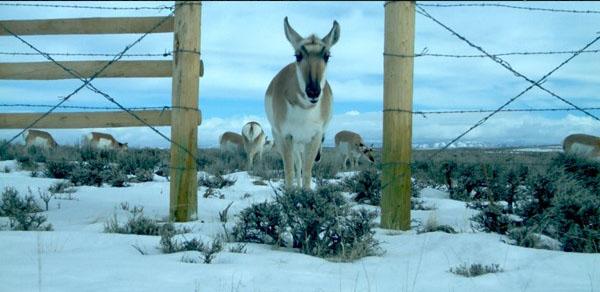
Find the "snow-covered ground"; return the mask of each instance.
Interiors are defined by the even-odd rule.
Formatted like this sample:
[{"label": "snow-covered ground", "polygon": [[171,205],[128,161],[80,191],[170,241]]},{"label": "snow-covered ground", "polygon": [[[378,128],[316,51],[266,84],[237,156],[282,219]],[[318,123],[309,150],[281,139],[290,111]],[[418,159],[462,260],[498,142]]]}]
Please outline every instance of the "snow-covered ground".
[{"label": "snow-covered ground", "polygon": [[[446,193],[432,189],[424,189],[422,195],[426,204],[438,208],[431,211],[412,211],[413,219],[425,223],[429,217],[435,217],[438,223],[452,226],[461,233],[451,234],[439,232],[418,234],[414,231],[404,232],[377,229],[376,237],[385,251],[383,255],[364,258],[351,263],[336,263],[302,254],[295,250],[258,244],[247,244],[247,253],[232,253],[226,248],[218,254],[212,264],[180,262],[184,253],[162,254],[158,248],[160,237],[103,233],[104,223],[115,213],[124,221],[124,211],[118,206],[125,201],[131,206],[142,205],[146,216],[161,220],[167,219],[169,200],[169,183],[157,175],[154,182],[135,184],[125,188],[99,187],[78,187],[73,200],[51,200],[49,211],[45,212],[55,231],[33,232],[0,231],[0,291],[287,291],[558,291],[598,291],[600,287],[600,254],[582,254],[524,248],[502,243],[504,237],[496,234],[473,232],[469,219],[476,211],[465,208],[465,203],[449,199]],[[202,198],[205,188],[200,188],[198,203],[199,220],[187,224],[196,233],[208,238],[215,236],[223,231],[218,215],[230,202],[234,202],[230,210],[231,225],[236,213],[253,203],[271,199],[273,194],[269,186],[254,185],[246,172],[230,174],[238,179],[233,186],[220,190],[226,198]],[[36,193],[38,187],[45,190],[58,179],[31,178],[29,172],[16,170],[14,161],[0,162],[1,171],[6,165],[13,170],[9,173],[0,173],[0,189],[10,185],[26,195],[28,186]],[[468,278],[449,273],[450,268],[472,263],[499,264],[503,272]],[[143,256],[133,245],[148,253]]]}]

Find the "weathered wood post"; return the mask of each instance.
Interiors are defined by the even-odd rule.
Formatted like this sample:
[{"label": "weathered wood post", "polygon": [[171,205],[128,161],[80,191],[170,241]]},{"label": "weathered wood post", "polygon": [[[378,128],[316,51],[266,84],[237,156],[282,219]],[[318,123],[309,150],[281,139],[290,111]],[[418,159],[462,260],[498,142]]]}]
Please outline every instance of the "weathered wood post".
[{"label": "weathered wood post", "polygon": [[200,56],[196,52],[200,52],[200,29],[201,3],[197,1],[190,2],[176,1],[177,8],[174,19],[174,42],[172,88],[172,108],[171,140],[188,149],[188,152],[175,145],[171,145],[170,215],[170,219],[180,222],[197,219],[197,167],[195,157],[197,157],[197,131],[199,116],[198,112],[193,109],[198,109]]},{"label": "weathered wood post", "polygon": [[[382,160],[383,168],[382,179],[383,191],[381,205],[381,227],[388,229],[410,230],[411,193],[411,171],[410,167],[412,136],[412,112],[413,84],[413,73],[414,59],[410,57],[403,57],[384,55],[384,102],[383,125],[383,147]],[[415,1],[388,1],[385,5],[385,25],[384,48],[385,53],[390,54],[412,56],[414,52],[415,18]]]}]

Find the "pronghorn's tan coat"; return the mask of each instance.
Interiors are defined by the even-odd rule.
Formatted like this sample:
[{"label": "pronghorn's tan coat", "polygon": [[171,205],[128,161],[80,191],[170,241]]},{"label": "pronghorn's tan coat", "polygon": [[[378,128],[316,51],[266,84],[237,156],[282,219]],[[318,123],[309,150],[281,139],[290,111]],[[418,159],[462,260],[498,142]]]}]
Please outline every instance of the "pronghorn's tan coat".
[{"label": "pronghorn's tan coat", "polygon": [[247,155],[247,169],[249,170],[253,167],[254,157],[258,154],[261,160],[263,152],[266,141],[266,135],[263,130],[259,123],[252,121],[244,125],[242,129],[242,133],[244,148]]},{"label": "pronghorn's tan coat", "polygon": [[116,140],[112,135],[105,133],[96,132],[92,132],[86,136],[86,141],[93,147],[99,149],[107,149],[124,150],[128,150],[128,143],[121,143]]},{"label": "pronghorn's tan coat", "polygon": [[222,134],[219,140],[220,145],[220,149],[223,151],[229,151],[233,150],[241,152],[244,150],[244,143],[242,135],[232,132],[229,131]]},{"label": "pronghorn's tan coat", "polygon": [[286,187],[291,187],[294,177],[298,186],[308,189],[310,186],[313,164],[319,153],[324,133],[332,115],[332,92],[325,76],[326,63],[329,56],[329,49],[339,40],[339,25],[335,21],[330,33],[321,40],[314,35],[304,39],[290,27],[286,17],[284,21],[284,28],[286,37],[295,50],[297,61],[286,66],[275,76],[269,85],[265,97],[265,108],[272,130],[275,147],[281,155],[284,163],[285,181]]},{"label": "pronghorn's tan coat", "polygon": [[355,132],[349,131],[344,130],[337,133],[334,138],[336,150],[337,154],[343,158],[343,168],[346,169],[346,164],[349,159],[350,161],[351,167],[354,168],[357,166],[360,157],[364,156],[372,162],[374,162],[374,159],[372,155],[372,148],[365,145],[363,140],[361,136]]},{"label": "pronghorn's tan coat", "polygon": [[47,132],[39,130],[28,129],[24,134],[23,133],[27,148],[28,147],[33,146],[37,146],[45,148],[54,148],[58,146],[58,145],[51,135]]},{"label": "pronghorn's tan coat", "polygon": [[592,158],[593,159],[600,160],[600,137],[584,134],[573,134],[566,137],[563,142],[563,149],[565,153],[568,153],[580,155]]}]

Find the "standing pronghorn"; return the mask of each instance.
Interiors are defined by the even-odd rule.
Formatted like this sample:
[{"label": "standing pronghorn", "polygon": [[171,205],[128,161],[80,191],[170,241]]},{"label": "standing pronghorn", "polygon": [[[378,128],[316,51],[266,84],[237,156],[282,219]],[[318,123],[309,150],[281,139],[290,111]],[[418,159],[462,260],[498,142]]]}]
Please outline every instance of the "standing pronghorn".
[{"label": "standing pronghorn", "polygon": [[247,169],[249,170],[253,167],[254,157],[258,154],[261,160],[263,152],[266,141],[266,135],[263,130],[259,123],[252,121],[245,124],[242,129],[242,135],[244,144],[244,148],[247,155]]},{"label": "standing pronghorn", "polygon": [[86,141],[93,147],[99,149],[106,149],[127,150],[128,148],[128,143],[121,143],[116,140],[112,135],[104,133],[95,132],[91,132],[91,133],[85,136]]},{"label": "standing pronghorn", "polygon": [[286,37],[293,47],[295,51],[296,62],[290,64],[285,67],[273,78],[266,92],[265,101],[266,114],[271,125],[274,142],[283,159],[285,176],[285,186],[291,188],[294,177],[298,186],[310,189],[312,169],[315,158],[319,157],[323,135],[332,115],[332,94],[331,89],[326,79],[326,65],[330,57],[330,48],[339,40],[340,30],[338,23],[334,21],[332,29],[325,37],[321,39],[314,35],[304,38],[291,28],[286,17],[284,21],[284,28]]},{"label": "standing pronghorn", "polygon": [[23,136],[27,147],[34,146],[38,146],[44,148],[54,148],[58,146],[58,145],[51,135],[48,132],[37,130],[30,129],[23,133]]},{"label": "standing pronghorn", "polygon": [[359,159],[364,155],[369,161],[374,162],[374,159],[372,155],[373,149],[365,145],[363,139],[359,134],[349,131],[339,131],[335,136],[335,145],[337,154],[343,158],[343,168],[346,169],[346,162],[350,159],[350,165],[353,169],[357,166]]},{"label": "standing pronghorn", "polygon": [[584,134],[573,134],[566,137],[563,142],[563,149],[565,153],[576,154],[589,157],[596,160],[600,160],[600,137]]}]

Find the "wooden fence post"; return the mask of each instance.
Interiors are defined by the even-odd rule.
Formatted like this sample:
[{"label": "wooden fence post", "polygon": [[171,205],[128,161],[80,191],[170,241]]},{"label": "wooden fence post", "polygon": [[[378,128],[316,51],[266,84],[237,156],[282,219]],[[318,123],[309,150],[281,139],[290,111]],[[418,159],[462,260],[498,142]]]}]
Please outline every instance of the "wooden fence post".
[{"label": "wooden fence post", "polygon": [[199,1],[190,2],[176,1],[176,5],[183,5],[175,11],[172,92],[172,107],[186,107],[186,109],[178,108],[172,108],[171,127],[171,140],[187,149],[189,153],[172,144],[170,163],[171,168],[170,193],[170,219],[178,222],[182,222],[197,219],[197,166],[195,158],[197,154],[197,131],[199,115],[194,109],[198,109],[200,57],[195,52],[200,52],[200,27],[201,5]]},{"label": "wooden fence post", "polygon": [[[384,102],[383,125],[383,147],[382,160],[383,168],[382,179],[383,191],[381,205],[381,228],[406,230],[410,230],[411,190],[411,171],[410,167],[412,136],[412,118],[413,76],[414,59],[410,57],[384,56]],[[385,5],[385,24],[384,51],[389,54],[414,55],[415,15],[415,1],[388,1]]]}]

